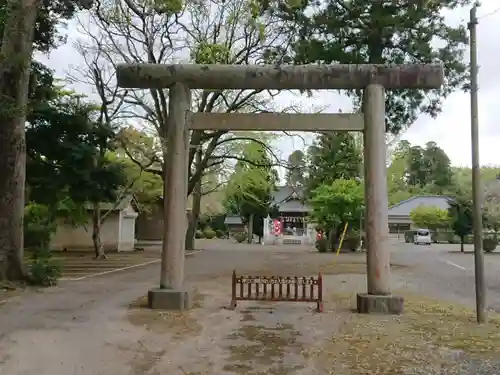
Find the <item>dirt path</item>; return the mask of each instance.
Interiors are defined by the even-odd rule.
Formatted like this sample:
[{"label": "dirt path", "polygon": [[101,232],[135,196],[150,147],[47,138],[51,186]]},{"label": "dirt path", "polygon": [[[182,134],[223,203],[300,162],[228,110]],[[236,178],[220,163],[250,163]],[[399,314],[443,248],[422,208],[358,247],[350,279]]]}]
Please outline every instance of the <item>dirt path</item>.
[{"label": "dirt path", "polygon": [[[42,292],[18,297],[0,307],[0,374],[19,375],[156,375],[161,374],[188,375],[249,375],[368,374],[476,374],[491,375],[499,373],[495,360],[500,342],[500,318],[479,330],[472,323],[470,310],[411,295],[419,289],[410,286],[404,276],[410,269],[394,264],[394,287],[408,297],[408,312],[402,317],[360,316],[352,313],[354,292],[366,290],[364,255],[342,255],[332,264],[332,256],[305,252],[294,247],[277,252],[254,247],[250,250],[205,251],[187,260],[187,274],[197,287],[195,309],[185,313],[163,313],[142,308],[144,293],[154,285],[159,274],[158,265],[152,265],[130,271],[79,281],[68,282]],[[315,313],[311,304],[295,304],[241,303],[235,311],[225,309],[229,302],[229,276],[236,266],[240,272],[281,275],[314,275],[320,270],[324,272],[327,297],[324,314]]]}]

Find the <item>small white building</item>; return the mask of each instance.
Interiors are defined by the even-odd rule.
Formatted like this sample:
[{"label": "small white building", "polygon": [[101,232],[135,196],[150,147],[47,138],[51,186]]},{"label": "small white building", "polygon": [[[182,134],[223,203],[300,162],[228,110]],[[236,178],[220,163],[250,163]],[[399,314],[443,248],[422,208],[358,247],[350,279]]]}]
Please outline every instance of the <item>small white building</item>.
[{"label": "small white building", "polygon": [[[104,222],[101,227],[101,242],[105,251],[133,251],[135,243],[135,229],[136,219],[138,215],[137,205],[132,196],[125,198],[117,204],[109,203],[101,203],[101,215],[107,215]],[[58,225],[56,233],[52,237],[51,244],[51,248],[55,250],[60,250],[64,249],[73,250],[88,250],[93,249],[92,232],[92,210],[88,209],[88,221],[83,225],[73,226],[61,220]]]}]

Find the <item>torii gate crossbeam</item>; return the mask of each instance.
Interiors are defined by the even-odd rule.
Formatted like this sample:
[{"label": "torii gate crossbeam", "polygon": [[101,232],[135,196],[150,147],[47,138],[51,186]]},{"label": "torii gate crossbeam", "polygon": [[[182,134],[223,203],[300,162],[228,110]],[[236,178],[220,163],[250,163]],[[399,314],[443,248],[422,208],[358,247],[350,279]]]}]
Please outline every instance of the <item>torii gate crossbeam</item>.
[{"label": "torii gate crossbeam", "polygon": [[[211,126],[218,129],[228,128],[233,122],[229,117],[205,117],[212,125],[204,125],[198,120],[207,114],[190,114],[191,104],[190,89],[220,90],[231,89],[300,89],[363,89],[363,125],[359,120],[360,113],[338,118],[330,129],[325,121],[315,129],[304,116],[302,122],[288,114],[275,119],[274,125],[259,125],[261,130],[306,130],[311,131],[328,129],[350,131],[364,130],[364,163],[366,211],[365,218],[367,257],[367,293],[360,293],[357,297],[358,312],[401,313],[403,308],[403,298],[391,294],[390,269],[390,248],[388,240],[388,210],[385,129],[385,89],[437,89],[444,83],[444,68],[440,65],[373,65],[369,64],[347,65],[268,66],[264,65],[208,65],[186,64],[169,65],[151,64],[123,64],[117,66],[118,85],[124,88],[169,89],[169,115],[166,127],[167,141],[164,196],[166,197],[164,209],[165,235],[163,240],[162,267],[160,288],[149,291],[149,304],[151,308],[172,309],[190,308],[190,293],[184,284],[184,256],[186,221],[188,151],[189,147],[189,129],[201,129],[205,126]],[[246,115],[234,114],[234,120],[241,119],[240,125],[234,125],[235,130],[248,130],[250,126]]]}]

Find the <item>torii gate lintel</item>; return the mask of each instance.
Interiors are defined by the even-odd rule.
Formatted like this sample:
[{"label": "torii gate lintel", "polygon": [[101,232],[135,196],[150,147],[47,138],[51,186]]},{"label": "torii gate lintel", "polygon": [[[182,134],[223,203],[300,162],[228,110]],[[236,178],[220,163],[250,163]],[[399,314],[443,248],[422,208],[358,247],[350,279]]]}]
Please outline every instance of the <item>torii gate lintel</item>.
[{"label": "torii gate lintel", "polygon": [[365,222],[367,257],[367,292],[356,295],[358,312],[401,313],[403,309],[403,298],[391,294],[390,269],[390,248],[388,240],[388,210],[385,133],[385,89],[436,89],[441,87],[444,81],[444,68],[440,65],[372,65],[368,64],[354,65],[263,66],[251,65],[205,65],[189,64],[167,65],[145,64],[123,64],[116,67],[119,87],[130,88],[159,89],[169,88],[169,107],[167,151],[165,174],[164,232],[160,288],[148,292],[149,307],[163,309],[184,309],[190,307],[190,292],[184,284],[184,255],[186,223],[187,167],[189,140],[189,129],[202,129],[207,126],[222,129],[230,129],[232,121],[242,120],[233,126],[237,130],[249,130],[252,118],[244,114],[217,116],[205,114],[190,114],[190,89],[218,90],[235,89],[276,90],[291,89],[363,89],[363,114],[342,115],[336,118],[337,125],[329,128],[329,118],[318,116],[322,123],[315,128],[313,124],[305,124],[305,117],[300,121],[289,114],[275,117],[273,126],[259,125],[258,130],[325,130],[364,131],[364,165],[366,209]]}]

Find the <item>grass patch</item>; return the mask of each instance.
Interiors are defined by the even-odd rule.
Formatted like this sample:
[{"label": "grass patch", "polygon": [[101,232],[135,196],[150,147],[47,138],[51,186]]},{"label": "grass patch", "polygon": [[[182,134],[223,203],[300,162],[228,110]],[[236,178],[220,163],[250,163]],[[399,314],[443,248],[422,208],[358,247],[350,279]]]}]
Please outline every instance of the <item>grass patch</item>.
[{"label": "grass patch", "polygon": [[[454,367],[457,353],[473,358],[488,359],[500,357],[500,315],[494,314],[490,315],[489,323],[484,325],[476,325],[474,310],[465,307],[428,298],[398,293],[405,295],[405,312],[403,316],[353,315],[348,319],[340,333],[331,340],[321,352],[315,353],[324,366],[344,365],[348,367],[351,375],[378,374],[393,375],[407,373],[415,368],[431,371],[437,368]],[[334,296],[337,305],[347,310],[353,307],[355,302],[351,295]]]}]

